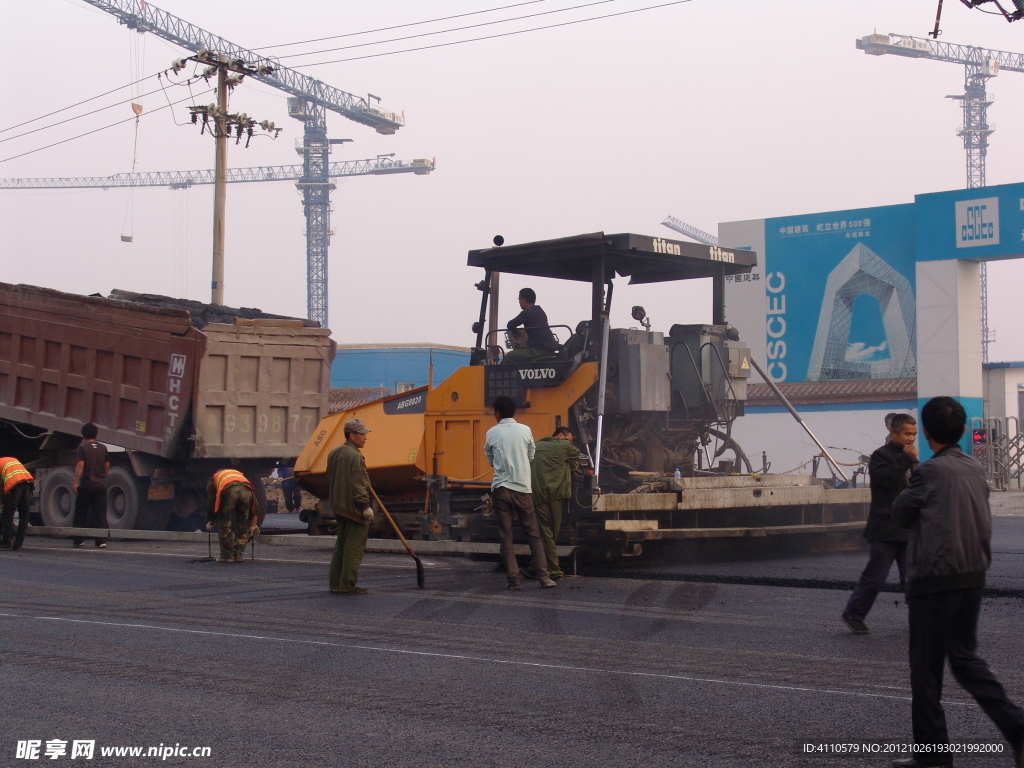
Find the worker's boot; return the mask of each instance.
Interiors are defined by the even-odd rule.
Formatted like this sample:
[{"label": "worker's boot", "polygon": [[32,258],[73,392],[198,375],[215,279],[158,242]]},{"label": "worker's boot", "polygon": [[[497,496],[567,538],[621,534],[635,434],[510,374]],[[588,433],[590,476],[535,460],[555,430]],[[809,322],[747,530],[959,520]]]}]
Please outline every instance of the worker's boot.
[{"label": "worker's boot", "polygon": [[521,590],[521,586],[519,577],[518,576],[514,577],[508,577],[506,583],[506,589],[511,590]]}]

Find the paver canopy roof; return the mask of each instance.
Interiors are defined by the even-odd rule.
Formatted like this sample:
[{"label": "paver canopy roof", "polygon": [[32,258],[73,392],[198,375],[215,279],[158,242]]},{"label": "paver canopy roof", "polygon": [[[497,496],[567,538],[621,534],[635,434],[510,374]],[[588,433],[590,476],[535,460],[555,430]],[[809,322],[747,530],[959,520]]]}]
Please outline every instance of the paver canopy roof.
[{"label": "paver canopy roof", "polygon": [[650,283],[748,273],[757,262],[757,255],[753,252],[627,233],[607,235],[598,232],[551,240],[469,251],[468,264],[499,272],[589,282],[593,282],[595,265],[602,256],[605,262],[604,279],[609,279],[617,275],[630,278],[630,284]]}]

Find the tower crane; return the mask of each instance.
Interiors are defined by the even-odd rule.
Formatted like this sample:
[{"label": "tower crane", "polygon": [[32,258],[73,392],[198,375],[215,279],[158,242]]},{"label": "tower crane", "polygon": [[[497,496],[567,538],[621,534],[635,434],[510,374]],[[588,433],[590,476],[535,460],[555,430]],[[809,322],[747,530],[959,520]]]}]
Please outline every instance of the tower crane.
[{"label": "tower crane", "polygon": [[[957,133],[963,138],[966,155],[967,189],[986,186],[985,165],[989,137],[996,128],[987,119],[987,110],[994,98],[986,92],[986,82],[1001,70],[1024,73],[1024,54],[1014,53],[894,34],[883,35],[875,33],[856,40],[856,47],[868,54],[877,56],[889,54],[913,58],[923,58],[965,65],[965,94],[946,97],[962,102],[963,122]],[[987,264],[981,261],[981,322],[983,362],[989,362],[989,345],[996,335],[989,329],[987,278]]]},{"label": "tower crane", "polygon": [[[211,185],[215,183],[214,171],[210,170],[126,173],[108,176],[67,178],[16,178],[0,179],[0,189],[19,190],[53,188],[72,189],[95,188],[105,189],[131,187],[167,187],[171,189],[187,189],[194,185]],[[375,159],[329,163],[328,176],[332,178],[366,175],[388,175],[400,173],[429,174],[434,168],[434,160],[416,159],[408,162],[392,160],[389,156],[380,156]],[[300,180],[304,172],[303,165],[279,165],[229,169],[226,173],[226,183],[249,183],[294,180]]]},{"label": "tower crane", "polygon": [[719,238],[695,227],[672,216],[667,216],[662,225],[671,229],[702,244],[719,246]]},{"label": "tower crane", "polygon": [[288,115],[304,123],[303,142],[295,148],[303,157],[303,171],[298,183],[302,196],[307,225],[307,317],[320,322],[322,327],[328,327],[328,283],[327,258],[330,235],[330,193],[334,187],[331,183],[329,154],[332,143],[341,143],[327,138],[326,113],[331,111],[386,135],[393,134],[406,123],[403,115],[380,107],[380,98],[371,94],[364,98],[340,90],[299,72],[280,65],[274,59],[257,54],[168,13],[144,0],[83,0],[89,4],[116,17],[119,23],[140,33],[150,32],[191,52],[212,51],[231,60],[242,60],[254,70],[269,69],[266,73],[250,76],[288,94]]}]

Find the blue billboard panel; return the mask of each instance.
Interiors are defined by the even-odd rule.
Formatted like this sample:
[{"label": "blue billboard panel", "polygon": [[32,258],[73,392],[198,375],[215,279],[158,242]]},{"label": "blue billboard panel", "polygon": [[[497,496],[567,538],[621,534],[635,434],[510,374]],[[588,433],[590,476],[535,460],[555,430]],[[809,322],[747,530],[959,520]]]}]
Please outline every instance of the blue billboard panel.
[{"label": "blue billboard panel", "polygon": [[917,242],[917,261],[929,261],[956,259],[978,261],[1024,257],[1024,183],[1013,184],[920,195],[916,196]]},{"label": "blue billboard panel", "polygon": [[766,362],[769,375],[777,382],[916,377],[915,230],[915,205],[908,204],[768,219],[765,223]]}]

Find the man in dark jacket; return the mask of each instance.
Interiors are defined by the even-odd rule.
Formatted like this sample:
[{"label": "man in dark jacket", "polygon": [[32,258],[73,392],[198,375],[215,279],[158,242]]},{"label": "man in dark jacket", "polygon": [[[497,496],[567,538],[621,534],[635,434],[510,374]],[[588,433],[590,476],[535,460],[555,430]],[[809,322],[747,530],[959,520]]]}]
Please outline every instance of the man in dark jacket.
[{"label": "man in dark jacket", "polygon": [[357,586],[358,572],[364,554],[373,512],[370,506],[370,483],[361,449],[365,446],[369,430],[360,418],[347,420],[343,426],[346,442],[329,453],[327,464],[327,474],[331,511],[337,520],[337,537],[329,571],[329,588],[331,592],[346,595],[366,595],[367,589]]},{"label": "man in dark jacket", "polygon": [[921,410],[922,428],[934,455],[915,469],[908,487],[892,503],[895,521],[910,529],[908,560],[909,657],[911,672],[913,737],[921,748],[915,757],[894,761],[894,767],[952,766],[951,753],[939,751],[950,743],[941,698],[944,667],[947,656],[954,677],[975,699],[1015,750],[1017,767],[1024,766],[1024,710],[1009,701],[1002,686],[977,653],[976,627],[985,583],[985,573],[990,564],[991,517],[984,469],[973,459],[963,454],[957,444],[965,431],[966,415],[962,406],[953,398],[941,397],[931,399]]},{"label": "man in dark jacket", "polygon": [[511,350],[505,354],[502,362],[510,364],[525,364],[553,357],[558,348],[558,346],[550,329],[547,316],[543,309],[536,305],[536,294],[531,288],[522,288],[519,293],[519,302],[522,312],[507,323],[507,330],[513,332],[520,326],[524,327],[528,340],[525,348]]},{"label": "man in dark jacket", "polygon": [[868,522],[863,535],[869,542],[870,553],[868,563],[859,579],[842,615],[842,619],[855,633],[864,634],[870,632],[864,621],[886,581],[894,560],[897,564],[901,585],[905,579],[906,544],[909,534],[905,528],[896,524],[892,516],[892,502],[907,486],[909,472],[917,465],[918,452],[916,447],[917,425],[915,419],[907,414],[890,414],[892,420],[887,420],[890,432],[888,441],[871,455],[869,464],[871,503]]}]

